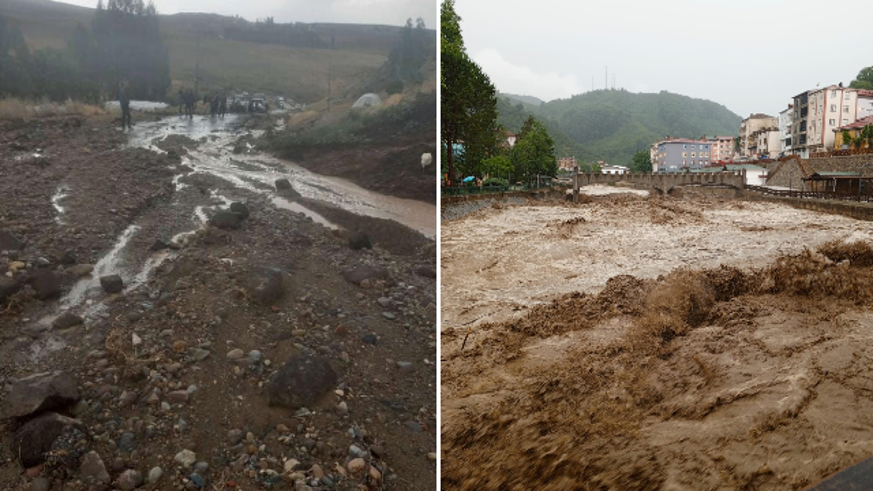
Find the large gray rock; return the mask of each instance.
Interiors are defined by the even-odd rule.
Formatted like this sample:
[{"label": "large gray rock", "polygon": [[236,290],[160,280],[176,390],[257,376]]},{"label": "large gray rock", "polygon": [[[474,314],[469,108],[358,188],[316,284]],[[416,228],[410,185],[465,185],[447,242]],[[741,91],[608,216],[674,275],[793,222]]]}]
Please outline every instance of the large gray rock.
[{"label": "large gray rock", "polygon": [[285,178],[280,178],[275,181],[275,186],[278,191],[286,191],[291,190],[293,189],[291,184],[289,180]]},{"label": "large gray rock", "polygon": [[35,413],[65,407],[77,402],[80,397],[76,379],[72,374],[65,372],[51,372],[32,375],[15,381],[0,408],[0,418],[5,419],[25,417]]},{"label": "large gray rock", "polygon": [[60,280],[56,274],[48,270],[36,270],[31,273],[29,280],[30,285],[35,289],[37,298],[41,300],[48,300],[60,296]]},{"label": "large gray rock", "polygon": [[283,406],[293,409],[312,405],[322,396],[335,388],[337,378],[336,374],[326,359],[316,356],[293,355],[280,370],[273,374],[268,384],[267,391],[269,404]]},{"label": "large gray rock", "polygon": [[54,442],[66,432],[70,433],[70,428],[85,435],[86,429],[80,421],[52,412],[41,415],[23,425],[13,436],[13,453],[19,456],[23,467],[30,467],[35,466],[45,461],[45,454],[52,450]]},{"label": "large gray rock", "polygon": [[365,248],[372,249],[372,244],[368,235],[364,233],[360,232],[353,232],[349,237],[349,245],[351,249],[355,250],[359,250]]},{"label": "large gray rock", "polygon": [[103,461],[96,451],[91,451],[83,456],[80,468],[80,479],[87,485],[93,486],[98,485],[107,485],[111,483],[111,477],[107,470]]},{"label": "large gray rock", "polygon": [[243,221],[243,216],[237,213],[227,210],[220,210],[209,220],[209,224],[220,229],[239,229]]},{"label": "large gray rock", "polygon": [[7,277],[3,275],[0,275],[0,303],[4,302],[8,298],[16,292],[20,287],[20,285],[16,279]]},{"label": "large gray rock", "polygon": [[22,242],[17,238],[10,233],[5,231],[0,230],[0,251],[7,250],[21,250],[24,246]]},{"label": "large gray rock", "polygon": [[80,317],[74,314],[69,312],[65,312],[55,319],[52,323],[52,328],[57,330],[61,330],[66,329],[79,325],[83,324],[84,320]]},{"label": "large gray rock", "polygon": [[123,291],[124,284],[122,278],[118,275],[107,275],[99,278],[100,283],[103,289],[108,293],[119,293]]},{"label": "large gray rock", "polygon": [[285,290],[281,271],[272,268],[258,267],[250,271],[247,275],[245,281],[245,288],[251,298],[264,305],[270,305],[282,297]]},{"label": "large gray rock", "polygon": [[228,210],[232,212],[238,214],[244,219],[248,218],[250,214],[248,207],[244,203],[238,202],[232,202]]},{"label": "large gray rock", "polygon": [[123,491],[131,491],[139,487],[143,484],[143,476],[139,471],[128,469],[119,476],[117,483],[119,488]]},{"label": "large gray rock", "polygon": [[349,282],[358,285],[365,280],[374,280],[387,278],[387,271],[382,268],[378,268],[367,265],[360,265],[352,269],[344,271],[341,275]]}]

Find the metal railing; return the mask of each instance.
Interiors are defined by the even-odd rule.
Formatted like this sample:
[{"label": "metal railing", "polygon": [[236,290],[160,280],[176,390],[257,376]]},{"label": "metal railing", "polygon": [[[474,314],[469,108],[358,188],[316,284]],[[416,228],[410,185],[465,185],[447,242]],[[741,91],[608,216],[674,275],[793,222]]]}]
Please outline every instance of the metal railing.
[{"label": "metal railing", "polygon": [[750,185],[746,185],[745,189],[751,191],[760,193],[764,195],[780,197],[786,197],[804,199],[838,200],[843,201],[868,202],[873,201],[873,195],[867,194],[844,194],[832,192],[809,191],[795,190],[782,190]]}]

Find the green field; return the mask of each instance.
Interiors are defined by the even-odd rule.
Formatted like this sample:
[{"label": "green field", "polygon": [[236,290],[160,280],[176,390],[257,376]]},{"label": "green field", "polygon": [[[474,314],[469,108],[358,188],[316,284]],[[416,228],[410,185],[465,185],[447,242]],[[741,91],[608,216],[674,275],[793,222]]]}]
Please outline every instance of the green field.
[{"label": "green field", "polygon": [[[328,41],[333,37],[336,49],[291,48],[286,46],[254,43],[223,39],[223,27],[240,20],[213,14],[177,14],[161,17],[161,27],[169,53],[173,93],[180,86],[192,87],[198,58],[197,41],[200,37],[199,59],[201,91],[219,88],[281,94],[296,101],[309,103],[326,98],[328,91],[328,74],[330,70],[332,98],[352,98],[360,95],[359,85],[365,74],[383,63],[392,47],[400,40],[401,27],[343,24],[312,24],[320,37]],[[0,14],[18,23],[30,48],[62,48],[78,22],[90,28],[94,10],[45,0],[2,0],[0,4]]]}]

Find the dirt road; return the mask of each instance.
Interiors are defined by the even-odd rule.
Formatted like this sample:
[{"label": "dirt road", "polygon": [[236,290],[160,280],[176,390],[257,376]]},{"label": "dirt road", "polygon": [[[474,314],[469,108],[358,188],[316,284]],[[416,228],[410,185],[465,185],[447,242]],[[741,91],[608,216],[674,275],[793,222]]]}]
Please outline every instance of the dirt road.
[{"label": "dirt road", "polygon": [[[488,210],[444,227],[443,287],[445,307],[451,306],[445,292],[482,292],[482,313],[498,322],[479,322],[461,351],[466,329],[442,325],[442,489],[754,489],[777,490],[800,489],[873,454],[873,421],[870,417],[873,341],[872,291],[873,259],[868,223],[741,201],[641,200],[596,202],[575,206],[522,206]],[[490,269],[486,258],[465,257],[477,263],[459,267],[459,243],[464,239],[469,250],[487,250],[502,261]],[[529,306],[517,312],[495,317],[486,300]],[[577,257],[575,270],[584,276],[592,263],[595,274],[583,279],[568,278],[572,259]],[[448,320],[461,325],[469,314],[457,307]],[[835,238],[866,239],[853,244],[822,244]],[[499,275],[486,282],[477,277],[483,274]],[[806,243],[820,251],[800,252]],[[648,253],[644,264],[633,258]],[[537,264],[537,255],[552,259]]]},{"label": "dirt road", "polygon": [[[130,488],[136,481],[151,489],[267,487],[433,489],[435,481],[435,329],[435,206],[379,195],[341,179],[324,177],[250,149],[258,133],[246,119],[171,118],[139,122],[129,136],[116,131],[107,121],[63,117],[0,125],[0,260],[4,280],[0,284],[0,378],[8,393],[0,402],[5,421],[0,482],[25,488],[45,479],[64,489]],[[14,393],[31,383],[23,378],[45,371],[72,375],[76,396],[50,393],[38,408],[16,401]],[[320,373],[279,379],[288,360],[301,360]],[[348,237],[355,231],[369,234],[374,249],[352,249]],[[121,293],[107,293],[99,277],[115,274],[124,282]],[[62,424],[40,418],[55,412],[76,419]],[[286,177],[293,189],[277,192],[274,180]],[[34,426],[50,439],[24,438]],[[302,401],[287,394],[311,394]]]}]

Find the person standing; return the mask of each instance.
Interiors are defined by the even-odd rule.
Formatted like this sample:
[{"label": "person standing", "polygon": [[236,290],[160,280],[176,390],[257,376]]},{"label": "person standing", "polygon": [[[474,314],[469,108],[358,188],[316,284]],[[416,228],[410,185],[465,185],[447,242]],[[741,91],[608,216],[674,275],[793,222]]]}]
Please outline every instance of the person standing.
[{"label": "person standing", "polygon": [[226,96],[222,94],[220,99],[219,108],[219,116],[223,119],[225,115],[227,110],[227,103],[226,105],[227,98]]},{"label": "person standing", "polygon": [[122,130],[128,129],[132,129],[132,124],[130,110],[130,99],[128,94],[127,83],[123,81],[120,86],[119,95],[119,102],[122,113]]}]

